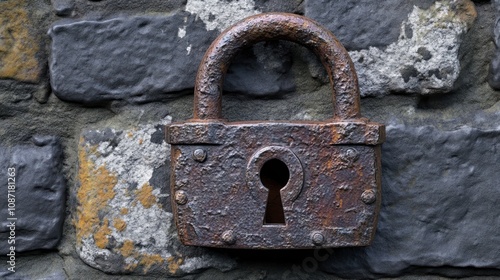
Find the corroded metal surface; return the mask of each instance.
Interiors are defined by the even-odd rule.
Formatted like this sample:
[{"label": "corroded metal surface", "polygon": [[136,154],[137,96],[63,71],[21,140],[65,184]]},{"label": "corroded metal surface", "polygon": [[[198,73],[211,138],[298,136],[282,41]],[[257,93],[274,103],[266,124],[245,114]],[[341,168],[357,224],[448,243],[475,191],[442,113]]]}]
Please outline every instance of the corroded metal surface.
[{"label": "corroded metal surface", "polygon": [[[241,21],[221,34],[206,53],[198,72],[195,91],[194,118],[185,122],[167,125],[167,142],[172,144],[171,154],[172,170],[171,185],[174,212],[180,239],[184,244],[233,248],[260,248],[265,249],[364,246],[370,244],[375,230],[380,201],[380,145],[385,139],[385,127],[360,117],[357,78],[347,52],[331,33],[307,18],[290,14],[272,13],[254,16]],[[225,122],[221,117],[221,93],[223,77],[232,59],[241,48],[261,40],[283,39],[296,42],[313,50],[321,59],[331,79],[335,109],[333,119],[321,122]]]}]

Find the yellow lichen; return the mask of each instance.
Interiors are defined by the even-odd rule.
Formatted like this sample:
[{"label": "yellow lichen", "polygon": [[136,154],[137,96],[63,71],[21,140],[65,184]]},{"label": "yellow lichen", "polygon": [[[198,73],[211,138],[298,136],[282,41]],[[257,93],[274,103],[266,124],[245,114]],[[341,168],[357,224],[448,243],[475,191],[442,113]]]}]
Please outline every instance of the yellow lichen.
[{"label": "yellow lichen", "polygon": [[170,257],[167,259],[169,272],[172,274],[176,274],[176,273],[180,267],[180,266],[183,262],[183,259],[181,258]]},{"label": "yellow lichen", "polygon": [[120,249],[121,254],[125,257],[127,257],[131,256],[134,252],[134,243],[132,240],[126,239],[128,240],[125,240],[123,245]]},{"label": "yellow lichen", "polygon": [[157,199],[152,193],[153,189],[151,185],[149,183],[145,183],[140,189],[136,190],[136,197],[145,208],[149,208],[155,204]]},{"label": "yellow lichen", "polygon": [[96,233],[99,229],[100,221],[98,212],[106,208],[110,200],[114,198],[115,194],[113,189],[117,182],[117,178],[103,166],[96,167],[92,160],[89,159],[86,146],[79,146],[79,168],[78,175],[80,186],[77,192],[77,199],[79,203],[76,213],[77,218],[75,224],[77,241],[80,245],[82,238],[88,237],[92,234]]},{"label": "yellow lichen", "polygon": [[123,215],[125,215],[129,213],[129,209],[127,208],[121,208],[120,213]]},{"label": "yellow lichen", "polygon": [[128,264],[125,266],[125,271],[133,271],[137,268],[138,264],[137,262],[133,262]]},{"label": "yellow lichen", "polygon": [[109,242],[108,237],[111,233],[111,231],[109,227],[109,223],[108,219],[104,219],[103,226],[99,227],[97,231],[94,235],[94,239],[96,246],[102,249],[106,248]]},{"label": "yellow lichen", "polygon": [[11,78],[28,82],[38,82],[42,68],[40,63],[36,57],[39,50],[40,40],[39,36],[33,36],[30,32],[29,27],[35,26],[30,20],[25,0],[8,0],[6,1],[0,1],[0,38],[3,38],[0,41],[0,78]]},{"label": "yellow lichen", "polygon": [[113,219],[113,224],[116,229],[120,232],[124,230],[125,230],[126,226],[127,226],[126,222],[122,219],[117,217]]},{"label": "yellow lichen", "polygon": [[162,264],[165,260],[158,254],[143,254],[140,259],[139,264],[144,266],[143,271],[145,273],[147,273],[153,265],[158,264]]}]

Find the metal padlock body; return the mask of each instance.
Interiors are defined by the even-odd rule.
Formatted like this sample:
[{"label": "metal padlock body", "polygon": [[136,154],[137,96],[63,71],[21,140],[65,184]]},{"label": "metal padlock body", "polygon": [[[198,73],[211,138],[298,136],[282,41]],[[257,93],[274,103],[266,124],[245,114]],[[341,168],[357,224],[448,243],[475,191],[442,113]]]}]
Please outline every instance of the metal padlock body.
[{"label": "metal padlock body", "polygon": [[[251,248],[270,249],[363,246],[369,245],[374,235],[380,203],[380,145],[385,139],[385,129],[383,125],[370,122],[359,115],[359,90],[353,65],[345,49],[329,31],[305,17],[281,13],[268,13],[247,18],[225,31],[214,41],[201,62],[196,81],[194,118],[182,123],[174,123],[167,126],[167,142],[171,144],[171,187],[173,210],[180,239],[186,245],[235,248]],[[335,114],[333,119],[320,122],[288,122],[224,122],[221,117],[221,92],[223,78],[232,59],[241,48],[262,40],[283,39],[296,42],[313,50],[322,61],[329,75],[334,93]],[[263,184],[261,176],[263,165],[276,158],[287,166],[289,178],[286,184],[280,191],[285,223],[265,223],[264,219],[269,190]]]}]

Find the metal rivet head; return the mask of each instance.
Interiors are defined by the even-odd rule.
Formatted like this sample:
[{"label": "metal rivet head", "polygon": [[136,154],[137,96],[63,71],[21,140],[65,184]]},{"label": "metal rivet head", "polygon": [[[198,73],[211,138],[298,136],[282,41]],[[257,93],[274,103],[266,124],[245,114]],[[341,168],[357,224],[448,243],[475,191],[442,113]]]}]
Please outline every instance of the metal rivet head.
[{"label": "metal rivet head", "polygon": [[227,244],[227,245],[231,245],[235,244],[236,240],[236,237],[233,231],[231,230],[226,230],[228,231],[224,231],[221,237],[223,242]]},{"label": "metal rivet head", "polygon": [[352,148],[348,148],[345,153],[346,158],[352,161],[354,161],[358,159],[359,155],[358,151],[356,149]]},{"label": "metal rivet head", "polygon": [[313,243],[313,244],[317,245],[321,245],[325,242],[325,238],[324,237],[321,233],[317,232],[313,232],[311,235],[311,239]]},{"label": "metal rivet head", "polygon": [[195,149],[193,153],[193,159],[199,162],[201,162],[205,161],[207,154],[205,150],[201,149]]},{"label": "metal rivet head", "polygon": [[185,192],[181,190],[175,192],[175,200],[177,204],[182,205],[186,204],[188,200],[188,198]]},{"label": "metal rivet head", "polygon": [[371,204],[375,202],[376,200],[376,195],[374,191],[372,190],[367,190],[363,192],[361,196],[361,200],[366,204]]}]

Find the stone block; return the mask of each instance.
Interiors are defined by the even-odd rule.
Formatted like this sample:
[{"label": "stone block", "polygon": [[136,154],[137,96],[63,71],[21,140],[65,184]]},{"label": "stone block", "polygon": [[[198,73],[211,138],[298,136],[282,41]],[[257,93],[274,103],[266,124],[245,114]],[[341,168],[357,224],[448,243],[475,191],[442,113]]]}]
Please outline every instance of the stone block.
[{"label": "stone block", "polygon": [[[467,127],[452,131],[444,131],[432,126],[415,127],[403,125],[388,125],[387,130],[387,139],[382,148],[382,204],[378,227],[373,244],[365,248],[348,248],[335,250],[330,259],[323,263],[323,270],[348,278],[370,278],[384,276],[396,276],[417,268],[467,268],[500,269],[500,236],[497,229],[500,224],[500,210],[498,206],[500,194],[498,183],[500,171],[500,142],[500,129],[483,130]],[[447,269],[441,269],[439,273],[446,274]],[[461,274],[449,275],[453,277]]]},{"label": "stone block", "polygon": [[488,81],[491,87],[496,90],[500,90],[500,0],[493,0],[492,3],[494,7],[496,12],[496,16],[494,28],[494,40],[496,47],[496,51],[490,65],[489,75],[489,79]]},{"label": "stone block", "polygon": [[124,15],[153,14],[167,14],[182,8],[185,4],[186,0],[149,0],[145,1],[117,0],[52,0],[50,1],[65,2],[67,7],[69,4],[74,7],[74,17],[81,17],[104,18],[116,17],[117,14]]},{"label": "stone block", "polygon": [[0,1],[0,78],[4,78],[13,79],[26,82],[39,82],[44,63],[38,59],[41,51],[42,40],[37,31],[38,24],[35,18],[31,13],[36,12],[29,9],[27,0],[8,0],[4,1]]},{"label": "stone block", "polygon": [[[0,241],[0,255],[8,254],[10,246],[15,246],[16,253],[39,249],[55,249],[62,235],[62,226],[64,221],[65,203],[65,181],[62,172],[62,149],[56,138],[38,136],[33,138],[34,145],[20,145],[12,147],[0,147],[0,180],[4,183],[0,197]],[[15,243],[9,244],[8,239],[12,235],[11,222],[15,223],[14,233],[15,237]],[[8,182],[14,183],[9,186],[15,185],[15,190],[8,195]],[[8,201],[10,197],[14,201]],[[12,202],[16,205],[9,205]]]},{"label": "stone block", "polygon": [[166,274],[172,276],[180,276],[209,268],[228,270],[235,266],[235,261],[216,252],[200,248],[182,246],[177,237],[170,204],[169,172],[167,168],[169,163],[170,147],[164,142],[164,124],[169,123],[169,118],[160,123],[144,125],[126,130],[116,130],[108,128],[99,130],[87,130],[82,133],[79,146],[79,164],[76,217],[75,218],[77,250],[82,260],[93,267],[109,273]]},{"label": "stone block", "polygon": [[[103,21],[93,21],[87,20],[69,23],[59,23],[53,26],[50,32],[52,39],[52,55],[50,65],[51,82],[54,93],[62,100],[93,104],[113,100],[126,100],[133,103],[143,103],[167,98],[176,92],[193,88],[198,66],[204,53],[219,31],[215,29],[210,29],[197,15],[179,11],[172,16],[124,17]],[[244,52],[229,71],[226,80],[226,90],[254,94],[271,94],[294,89],[293,76],[290,70],[290,52],[286,49],[279,49],[275,52],[261,53]]]},{"label": "stone block", "polygon": [[463,36],[471,26],[477,16],[474,4],[469,0],[416,1],[401,1],[395,0],[379,2],[370,0],[356,1],[325,1],[306,1],[305,15],[320,22],[329,28],[347,48],[357,70],[362,96],[383,96],[392,93],[415,93],[425,95],[451,91],[460,71],[458,52]]}]

